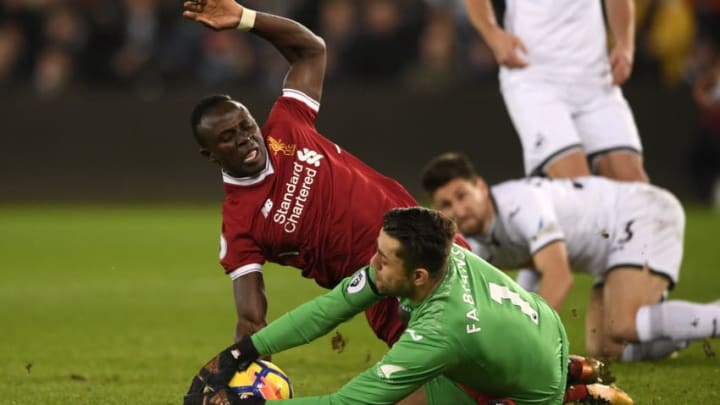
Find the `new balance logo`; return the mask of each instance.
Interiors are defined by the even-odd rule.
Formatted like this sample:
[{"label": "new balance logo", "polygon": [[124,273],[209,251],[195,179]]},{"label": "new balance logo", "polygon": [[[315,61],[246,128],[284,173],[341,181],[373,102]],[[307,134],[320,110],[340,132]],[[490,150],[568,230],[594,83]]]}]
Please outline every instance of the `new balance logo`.
[{"label": "new balance logo", "polygon": [[325,156],[307,148],[303,148],[302,150],[297,152],[298,159],[303,162],[305,162],[309,165],[313,165],[317,168],[320,164],[320,160]]},{"label": "new balance logo", "polygon": [[272,200],[268,198],[265,202],[261,210],[262,215],[266,218],[267,218],[271,210],[272,210],[273,204]]},{"label": "new balance logo", "polygon": [[381,378],[385,379],[389,379],[394,373],[401,371],[405,371],[407,369],[405,368],[400,366],[389,364],[383,364],[378,367],[378,374]]}]

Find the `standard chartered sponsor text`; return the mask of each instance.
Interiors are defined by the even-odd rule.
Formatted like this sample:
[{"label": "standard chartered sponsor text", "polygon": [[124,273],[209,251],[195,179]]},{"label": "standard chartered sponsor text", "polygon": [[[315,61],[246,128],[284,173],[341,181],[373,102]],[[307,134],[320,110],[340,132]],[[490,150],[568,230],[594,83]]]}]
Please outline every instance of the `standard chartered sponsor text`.
[{"label": "standard chartered sponsor text", "polygon": [[290,233],[295,232],[305,207],[306,202],[309,197],[317,170],[303,165],[297,162],[293,162],[293,171],[291,176],[285,185],[285,192],[282,200],[273,216],[273,221],[282,225],[285,232]]}]

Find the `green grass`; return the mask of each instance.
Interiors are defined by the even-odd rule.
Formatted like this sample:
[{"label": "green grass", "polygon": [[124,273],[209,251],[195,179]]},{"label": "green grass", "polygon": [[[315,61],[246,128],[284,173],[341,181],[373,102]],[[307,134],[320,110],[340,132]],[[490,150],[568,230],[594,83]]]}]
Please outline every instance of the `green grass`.
[{"label": "green grass", "polygon": [[[217,265],[219,206],[175,206],[145,205],[123,206],[0,206],[0,404],[80,405],[85,404],[179,404],[194,372],[208,359],[231,341],[235,317],[230,282]],[[706,357],[701,343],[695,343],[677,358],[658,362],[613,366],[621,384],[640,404],[720,404],[720,359]],[[349,341],[343,354],[332,352],[329,335],[309,345],[277,355],[273,358],[292,378],[298,395],[328,393],[377,360],[385,350],[384,345],[374,338],[361,315],[338,329]],[[720,250],[717,239],[720,228],[720,215],[693,208],[688,213],[685,265],[679,286],[671,297],[702,301],[720,299]],[[271,319],[322,291],[309,280],[301,279],[294,269],[275,267],[265,271]],[[580,276],[563,316],[575,353],[583,353],[583,316],[590,280]],[[714,340],[715,350],[720,351],[720,344]]]}]

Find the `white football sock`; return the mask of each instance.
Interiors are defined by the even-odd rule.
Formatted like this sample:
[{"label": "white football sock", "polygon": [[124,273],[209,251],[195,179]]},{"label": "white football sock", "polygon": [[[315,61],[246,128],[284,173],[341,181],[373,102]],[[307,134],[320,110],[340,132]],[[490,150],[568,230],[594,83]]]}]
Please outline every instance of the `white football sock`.
[{"label": "white football sock", "polygon": [[653,360],[665,358],[675,351],[685,349],[689,343],[686,341],[675,341],[668,339],[659,339],[654,341],[642,343],[632,343],[625,346],[621,359],[624,362],[630,362],[646,360]]},{"label": "white football sock", "polygon": [[709,304],[704,304],[675,300],[671,300],[648,306],[641,307],[636,314],[636,325],[638,336],[640,342],[647,342],[659,339],[668,339],[676,341],[694,340],[720,336],[720,306]]},{"label": "white football sock", "polygon": [[532,292],[537,292],[539,288],[540,283],[542,279],[542,274],[532,269],[520,269],[517,275],[516,280],[517,283],[526,290]]}]

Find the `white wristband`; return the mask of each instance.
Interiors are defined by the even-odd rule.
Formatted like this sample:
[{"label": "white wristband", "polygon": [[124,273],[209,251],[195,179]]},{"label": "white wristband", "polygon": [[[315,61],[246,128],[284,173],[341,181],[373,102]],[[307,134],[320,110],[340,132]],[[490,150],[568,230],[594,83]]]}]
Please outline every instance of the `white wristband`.
[{"label": "white wristband", "polygon": [[243,8],[243,11],[241,15],[239,25],[238,23],[237,29],[241,31],[247,31],[251,30],[254,26],[257,12],[253,10],[248,8]]}]

